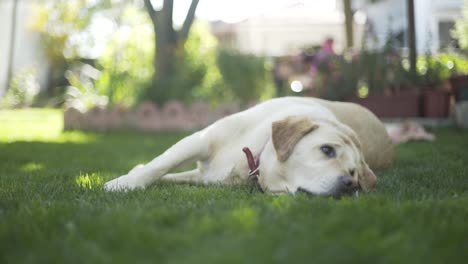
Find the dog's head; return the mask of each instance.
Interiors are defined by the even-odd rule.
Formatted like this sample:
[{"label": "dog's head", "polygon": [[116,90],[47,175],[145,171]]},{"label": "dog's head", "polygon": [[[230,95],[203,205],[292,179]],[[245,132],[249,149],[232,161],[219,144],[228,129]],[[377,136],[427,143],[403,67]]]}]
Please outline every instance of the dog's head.
[{"label": "dog's head", "polygon": [[261,163],[259,183],[263,190],[276,193],[288,192],[293,193],[302,191],[316,195],[333,196],[340,196],[344,194],[352,194],[358,190],[371,191],[375,189],[377,179],[365,161],[361,149],[361,145],[354,131],[342,123],[325,120],[317,120],[313,121],[308,118],[299,116],[293,116],[272,123],[272,137],[265,147],[261,157]]}]

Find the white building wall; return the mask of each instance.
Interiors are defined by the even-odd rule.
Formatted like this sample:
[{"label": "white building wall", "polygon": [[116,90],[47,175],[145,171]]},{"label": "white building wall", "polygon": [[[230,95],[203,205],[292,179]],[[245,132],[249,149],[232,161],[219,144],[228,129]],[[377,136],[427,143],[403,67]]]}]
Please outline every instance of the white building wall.
[{"label": "white building wall", "polygon": [[429,51],[427,50],[432,50],[435,42],[438,42],[435,34],[437,26],[435,22],[432,18],[432,0],[414,0],[415,10],[415,18],[416,42],[417,46],[416,47],[419,53]]},{"label": "white building wall", "polygon": [[[422,53],[428,50],[433,51],[438,50],[440,45],[439,26],[439,22],[450,21],[455,21],[461,17],[461,12],[463,4],[463,0],[414,0],[415,8],[415,21],[417,48],[418,52]],[[406,32],[407,24],[407,13],[406,4],[407,0],[383,0],[375,4],[367,4],[365,0],[357,0],[355,8],[361,10],[367,14],[367,18],[373,23],[378,38],[381,46],[385,41],[390,28],[394,33],[402,30]],[[389,20],[390,16],[392,19],[390,24]]]},{"label": "white building wall", "polygon": [[[303,5],[298,5],[279,10],[277,12],[261,15],[263,16],[253,17],[242,22],[234,24],[236,38],[236,42],[235,46],[242,52],[268,56],[276,56],[289,55],[295,51],[305,46],[317,45],[321,45],[327,37],[334,38],[335,50],[339,51],[344,49],[346,43],[344,21],[343,13],[339,6],[334,10],[318,11],[311,6]],[[363,25],[355,23],[355,32],[354,36],[356,46],[360,46],[363,29]]]},{"label": "white building wall", "polygon": [[378,44],[379,46],[384,44],[387,38],[389,32],[395,33],[404,30],[406,27],[406,5],[405,7],[406,0],[384,0],[371,5],[367,3],[363,3],[360,9],[367,14],[368,22],[372,24],[373,28],[375,34],[378,39]]},{"label": "white building wall", "polygon": [[295,26],[290,24],[286,26],[251,25],[247,27],[243,27],[238,30],[237,40],[239,49],[244,52],[270,56],[278,56],[288,54],[305,46],[316,45],[320,45],[328,37],[332,37],[335,42],[335,46],[337,50],[342,50],[345,44],[345,42],[342,24],[318,25],[311,25],[303,24]]},{"label": "white building wall", "polygon": [[10,26],[11,17],[10,16],[12,8],[12,1],[0,1],[0,97],[4,93],[6,85],[8,57],[9,46]]},{"label": "white building wall", "polygon": [[46,88],[48,70],[47,61],[40,43],[40,39],[39,34],[35,32],[31,32],[28,28],[33,11],[31,1],[23,0],[1,0],[0,3],[0,97],[4,94],[8,85],[7,82],[8,62],[10,51],[10,41],[13,10],[13,1],[18,1],[16,29],[16,36],[13,61],[13,73],[26,67],[34,67],[37,71],[37,76],[42,89]]},{"label": "white building wall", "polygon": [[432,49],[435,50],[440,46],[439,27],[439,22],[452,22],[457,20],[461,18],[462,14],[463,0],[432,0],[431,15],[428,19],[431,25],[431,34],[433,37]]}]

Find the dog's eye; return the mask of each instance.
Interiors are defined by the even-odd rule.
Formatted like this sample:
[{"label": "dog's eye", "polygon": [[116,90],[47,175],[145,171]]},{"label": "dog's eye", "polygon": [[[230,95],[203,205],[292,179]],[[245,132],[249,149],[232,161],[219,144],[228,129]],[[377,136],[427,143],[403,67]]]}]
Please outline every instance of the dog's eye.
[{"label": "dog's eye", "polygon": [[320,147],[321,151],[328,157],[330,158],[334,158],[336,157],[336,153],[335,149],[332,146],[328,145],[324,145]]}]

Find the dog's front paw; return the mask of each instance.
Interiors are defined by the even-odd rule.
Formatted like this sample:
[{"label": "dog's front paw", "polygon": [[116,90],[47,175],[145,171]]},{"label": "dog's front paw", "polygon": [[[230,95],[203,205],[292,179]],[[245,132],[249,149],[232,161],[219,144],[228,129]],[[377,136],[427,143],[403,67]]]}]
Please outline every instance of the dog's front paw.
[{"label": "dog's front paw", "polygon": [[122,176],[107,182],[107,183],[104,184],[104,190],[107,191],[129,191],[137,189],[144,189],[145,185],[141,183],[133,177],[129,175],[124,175]]}]

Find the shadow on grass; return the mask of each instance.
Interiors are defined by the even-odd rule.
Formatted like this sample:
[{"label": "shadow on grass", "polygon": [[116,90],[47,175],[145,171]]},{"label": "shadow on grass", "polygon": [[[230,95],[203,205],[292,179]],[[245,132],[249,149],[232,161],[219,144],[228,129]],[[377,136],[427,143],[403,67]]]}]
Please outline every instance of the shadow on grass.
[{"label": "shadow on grass", "polygon": [[121,133],[115,133],[113,134],[94,134],[89,141],[82,140],[79,142],[67,142],[67,138],[62,142],[32,142],[18,141],[10,143],[0,143],[0,167],[6,169],[6,171],[17,173],[22,172],[26,173],[31,172],[46,171],[71,171],[76,170],[87,173],[102,171],[116,172],[129,169],[136,164],[149,161],[169,147],[185,135],[185,133],[163,134]]}]

